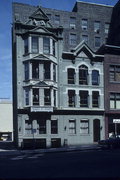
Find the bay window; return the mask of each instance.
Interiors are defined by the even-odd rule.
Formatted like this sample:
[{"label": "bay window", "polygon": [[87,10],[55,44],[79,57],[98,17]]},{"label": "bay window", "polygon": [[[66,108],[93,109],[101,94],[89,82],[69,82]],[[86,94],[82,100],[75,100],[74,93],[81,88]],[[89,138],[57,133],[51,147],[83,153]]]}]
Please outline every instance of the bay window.
[{"label": "bay window", "polygon": [[38,43],[38,37],[36,36],[32,36],[32,53],[38,53],[38,46],[39,48]]}]

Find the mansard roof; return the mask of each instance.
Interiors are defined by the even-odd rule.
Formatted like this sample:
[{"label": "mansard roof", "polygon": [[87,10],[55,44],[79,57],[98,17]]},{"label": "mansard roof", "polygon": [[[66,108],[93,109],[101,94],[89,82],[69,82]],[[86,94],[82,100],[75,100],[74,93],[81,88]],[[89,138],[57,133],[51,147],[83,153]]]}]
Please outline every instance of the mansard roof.
[{"label": "mansard roof", "polygon": [[100,58],[105,56],[97,54],[91,50],[89,46],[84,42],[86,41],[83,41],[79,43],[75,48],[71,49],[71,52],[63,52],[63,58],[72,59],[72,60],[76,58],[77,56],[78,58],[81,52],[83,53],[92,60],[93,59],[99,57],[100,57]]}]

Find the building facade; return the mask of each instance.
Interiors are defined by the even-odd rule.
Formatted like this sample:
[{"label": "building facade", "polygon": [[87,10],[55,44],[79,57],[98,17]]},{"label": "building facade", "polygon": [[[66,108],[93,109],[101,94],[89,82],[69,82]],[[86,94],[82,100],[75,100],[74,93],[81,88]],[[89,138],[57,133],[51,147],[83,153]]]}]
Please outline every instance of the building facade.
[{"label": "building facade", "polygon": [[[8,99],[0,99],[0,141],[12,141],[13,139],[13,115],[12,102]],[[6,115],[7,113],[7,117]]]},{"label": "building facade", "polygon": [[[112,12],[112,7],[110,6],[99,5],[90,3],[77,2],[72,12],[61,11],[39,7],[35,7],[23,4],[13,3],[13,26],[12,30],[13,34],[13,100],[14,104],[13,108],[14,116],[14,134],[16,145],[19,147],[29,148],[34,146],[35,148],[58,147],[68,145],[73,145],[87,143],[92,143],[105,138],[104,97],[104,68],[103,66],[104,56],[105,55],[93,52],[96,50],[105,42],[108,35],[110,19]],[[104,11],[105,16],[102,15]]]}]

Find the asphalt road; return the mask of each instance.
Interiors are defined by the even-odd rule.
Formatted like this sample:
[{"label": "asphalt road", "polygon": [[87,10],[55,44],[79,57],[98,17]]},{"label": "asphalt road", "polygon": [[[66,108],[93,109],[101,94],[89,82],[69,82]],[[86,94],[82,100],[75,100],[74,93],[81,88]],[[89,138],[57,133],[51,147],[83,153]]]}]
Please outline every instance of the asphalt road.
[{"label": "asphalt road", "polygon": [[54,178],[58,179],[58,178],[62,179],[63,178],[73,178],[71,179],[80,178],[96,178],[94,179],[101,178],[120,178],[120,150],[102,150],[100,151],[95,151],[73,152],[56,153],[42,154],[25,154],[17,156],[14,155],[0,156],[0,179],[14,179],[12,178],[19,179],[39,179],[48,178],[46,179]]}]

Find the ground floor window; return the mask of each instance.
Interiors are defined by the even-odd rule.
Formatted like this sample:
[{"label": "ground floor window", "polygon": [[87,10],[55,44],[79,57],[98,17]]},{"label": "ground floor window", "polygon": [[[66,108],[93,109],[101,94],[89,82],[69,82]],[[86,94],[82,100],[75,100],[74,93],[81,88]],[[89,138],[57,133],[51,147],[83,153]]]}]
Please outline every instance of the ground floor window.
[{"label": "ground floor window", "polygon": [[41,120],[37,120],[37,129],[40,135],[41,134],[46,134],[46,120],[43,120],[39,119]]},{"label": "ground floor window", "polygon": [[80,134],[89,134],[89,120],[85,119],[81,120],[80,121]]},{"label": "ground floor window", "polygon": [[29,120],[25,120],[25,134],[30,135],[32,134],[32,121]]},{"label": "ground floor window", "polygon": [[76,120],[69,120],[69,134],[76,134]]}]

